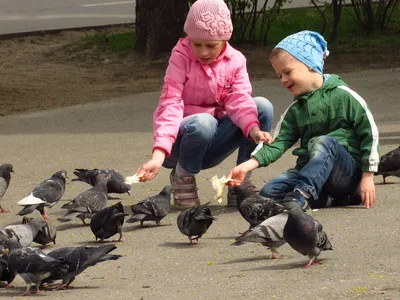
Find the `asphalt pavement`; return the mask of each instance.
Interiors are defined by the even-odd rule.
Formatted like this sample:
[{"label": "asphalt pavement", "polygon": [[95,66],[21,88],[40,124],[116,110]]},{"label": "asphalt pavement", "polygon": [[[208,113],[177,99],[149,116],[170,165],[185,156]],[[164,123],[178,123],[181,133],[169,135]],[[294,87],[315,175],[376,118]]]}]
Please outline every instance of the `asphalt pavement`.
[{"label": "asphalt pavement", "polygon": [[[78,276],[71,290],[45,292],[38,297],[42,299],[158,299],[326,299],[400,299],[400,255],[399,244],[400,178],[387,178],[396,184],[377,185],[377,201],[372,209],[365,209],[361,206],[323,209],[313,212],[313,216],[322,223],[335,250],[322,253],[320,259],[323,264],[304,269],[307,259],[286,245],[280,248],[281,259],[269,260],[270,251],[259,245],[249,244],[239,247],[230,247],[234,238],[248,226],[236,209],[225,207],[226,196],[221,206],[213,200],[214,192],[209,179],[214,175],[227,175],[237,158],[235,153],[219,166],[202,172],[197,177],[202,203],[210,201],[213,214],[218,218],[198,245],[190,246],[186,237],[176,227],[177,210],[172,211],[161,223],[159,227],[152,225],[142,228],[135,224],[124,224],[124,240],[114,253],[125,255],[120,260],[104,263],[89,269]],[[159,92],[136,95],[70,107],[25,114],[0,117],[0,161],[13,163],[15,169],[9,190],[2,201],[2,206],[12,211],[8,214],[1,214],[0,226],[22,221],[16,214],[21,209],[16,204],[37,184],[61,168],[66,169],[72,179],[74,168],[112,167],[117,169],[126,176],[134,174],[139,166],[150,157],[152,141],[152,113],[157,104]],[[400,124],[398,108],[400,68],[343,74],[342,78],[361,94],[370,106],[379,128],[382,154],[400,145]],[[61,224],[55,219],[62,214],[61,206],[89,187],[85,183],[68,181],[65,195],[57,205],[49,210],[49,216],[57,226],[57,244],[49,249],[66,246],[95,245],[92,232],[78,220]],[[279,85],[278,80],[253,81],[254,95],[266,96],[275,106],[276,125],[279,116],[291,102],[291,98]],[[122,195],[121,200],[129,214],[129,205],[158,192],[168,183],[169,170],[163,169],[154,181],[133,185],[131,196]],[[259,186],[293,165],[295,159],[289,151],[280,160],[268,167],[256,170],[253,175],[255,183]],[[15,288],[0,291],[0,297],[20,296],[24,290],[23,280],[18,276],[13,284]],[[381,183],[383,178],[377,177],[375,183]],[[109,200],[110,205],[117,200]]]}]

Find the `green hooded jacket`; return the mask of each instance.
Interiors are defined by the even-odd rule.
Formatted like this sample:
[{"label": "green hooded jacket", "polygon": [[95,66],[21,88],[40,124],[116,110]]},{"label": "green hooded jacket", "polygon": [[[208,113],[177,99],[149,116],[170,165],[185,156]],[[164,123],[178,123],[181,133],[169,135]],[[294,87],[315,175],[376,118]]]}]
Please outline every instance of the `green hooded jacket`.
[{"label": "green hooded jacket", "polygon": [[325,84],[320,88],[310,93],[295,97],[294,101],[283,114],[275,130],[273,144],[265,145],[251,155],[259,161],[260,166],[267,166],[277,160],[300,139],[300,147],[293,150],[292,154],[298,156],[296,168],[301,169],[309,160],[309,154],[316,139],[320,136],[330,136],[340,143],[356,161],[364,172],[377,172],[380,157],[379,152],[379,133],[371,113],[362,97],[352,90],[336,75],[331,75]]}]

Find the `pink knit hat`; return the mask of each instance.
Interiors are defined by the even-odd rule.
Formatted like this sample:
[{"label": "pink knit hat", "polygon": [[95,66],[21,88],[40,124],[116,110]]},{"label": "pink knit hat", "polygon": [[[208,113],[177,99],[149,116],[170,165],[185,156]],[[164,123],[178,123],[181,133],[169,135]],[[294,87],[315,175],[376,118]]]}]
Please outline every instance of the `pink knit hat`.
[{"label": "pink knit hat", "polygon": [[230,16],[230,12],[227,6],[223,0],[197,0],[191,7],[188,13],[184,26],[184,30],[190,39],[195,40],[229,40],[231,37],[233,28]]}]

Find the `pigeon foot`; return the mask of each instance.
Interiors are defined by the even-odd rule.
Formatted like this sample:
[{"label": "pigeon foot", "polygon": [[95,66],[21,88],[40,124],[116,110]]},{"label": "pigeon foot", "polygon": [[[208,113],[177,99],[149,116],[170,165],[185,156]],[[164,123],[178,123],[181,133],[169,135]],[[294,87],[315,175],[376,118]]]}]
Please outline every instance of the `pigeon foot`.
[{"label": "pigeon foot", "polygon": [[272,251],[271,250],[271,254],[270,259],[280,259],[280,258],[277,253],[278,252]]},{"label": "pigeon foot", "polygon": [[314,264],[321,264],[319,265],[323,264],[320,262],[315,258],[314,258],[310,260],[309,263],[303,268],[308,268],[312,266]]},{"label": "pigeon foot", "polygon": [[8,213],[11,211],[1,208],[0,209],[0,213]]}]

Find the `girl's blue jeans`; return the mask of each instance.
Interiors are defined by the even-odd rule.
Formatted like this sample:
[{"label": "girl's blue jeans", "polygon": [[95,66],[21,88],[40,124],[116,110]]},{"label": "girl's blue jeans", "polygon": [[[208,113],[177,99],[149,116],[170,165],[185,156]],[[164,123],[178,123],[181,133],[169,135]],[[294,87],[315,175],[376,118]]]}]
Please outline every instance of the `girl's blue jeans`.
[{"label": "girl's blue jeans", "polygon": [[[178,162],[186,170],[191,173],[196,174],[201,170],[211,168],[218,165],[238,148],[237,164],[247,161],[250,157],[251,152],[255,149],[256,145],[253,141],[243,135],[242,130],[234,124],[228,115],[219,120],[207,113],[200,113],[185,117],[181,123],[177,139],[172,148],[170,156],[164,161],[163,166],[167,168],[174,168]],[[258,119],[260,123],[260,130],[270,132],[273,120],[273,105],[266,98],[260,97],[252,98],[257,105],[258,115]]]}]

